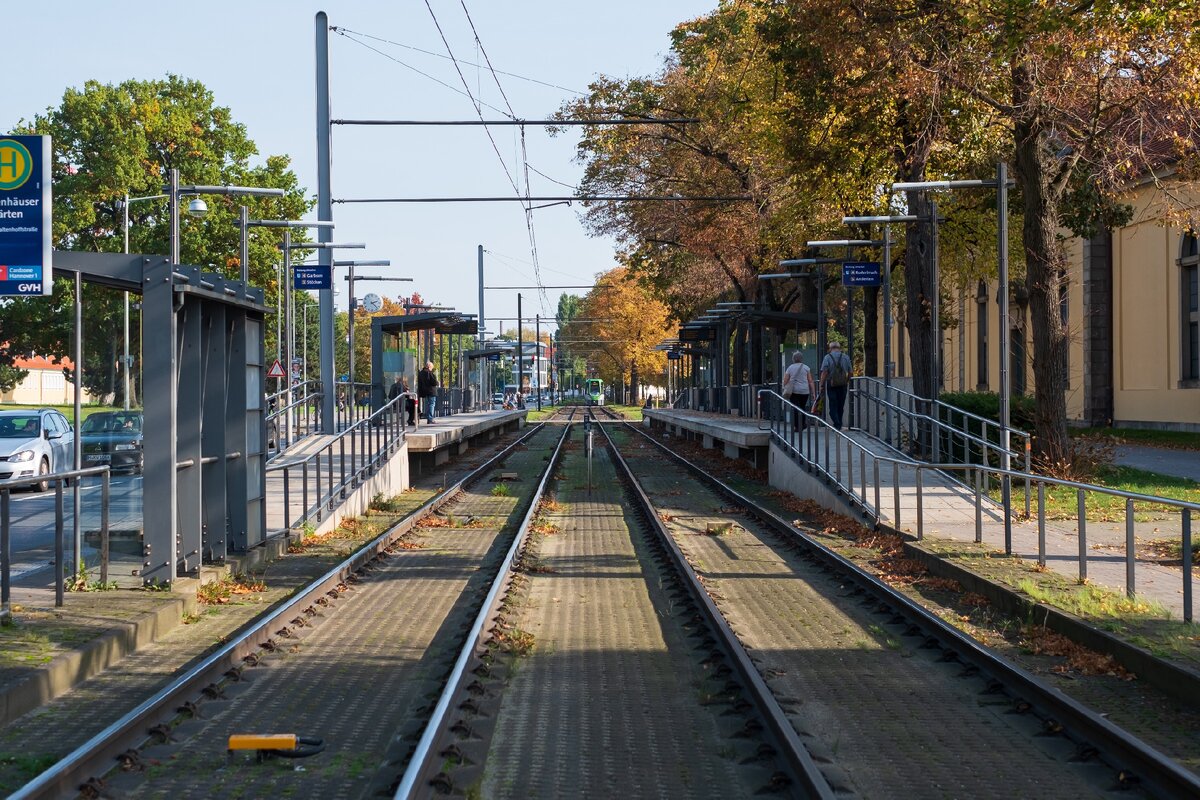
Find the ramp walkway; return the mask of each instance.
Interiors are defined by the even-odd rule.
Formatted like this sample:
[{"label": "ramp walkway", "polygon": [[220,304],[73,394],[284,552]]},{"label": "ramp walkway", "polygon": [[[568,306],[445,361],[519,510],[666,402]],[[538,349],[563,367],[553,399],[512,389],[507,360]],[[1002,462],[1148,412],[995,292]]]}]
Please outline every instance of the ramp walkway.
[{"label": "ramp walkway", "polygon": [[[1079,513],[1056,519],[1048,512],[1039,517],[1039,482],[1045,491],[1080,493],[1094,518],[1098,494],[1125,496],[1113,490],[1044,478],[1015,470],[1009,471],[1011,510],[1007,523],[1000,500],[1003,476],[995,448],[949,448],[969,458],[961,463],[932,463],[911,457],[864,430],[835,431],[824,419],[805,414],[805,430],[796,429],[790,407],[785,410],[781,396],[767,390],[761,419],[676,409],[646,410],[643,415],[655,425],[703,439],[705,446],[725,445],[726,456],[737,457],[729,441],[755,446],[766,437],[773,452],[809,476],[808,494],[816,493],[814,478],[864,515],[917,538],[932,537],[961,542],[980,542],[1045,567],[1072,580],[1082,579],[1162,605],[1175,619],[1191,619],[1191,584],[1181,559],[1185,539],[1190,541],[1190,521],[1200,507],[1172,500],[1166,505],[1136,496],[1124,499],[1132,505],[1132,515],[1118,514],[1115,519],[1079,521]],[[782,461],[770,458],[773,485],[794,487],[802,484],[777,477]],[[873,430],[882,430],[876,415],[858,415]],[[899,443],[912,443],[915,437],[893,437]],[[1178,548],[1163,547],[1169,541],[1178,543]]]}]

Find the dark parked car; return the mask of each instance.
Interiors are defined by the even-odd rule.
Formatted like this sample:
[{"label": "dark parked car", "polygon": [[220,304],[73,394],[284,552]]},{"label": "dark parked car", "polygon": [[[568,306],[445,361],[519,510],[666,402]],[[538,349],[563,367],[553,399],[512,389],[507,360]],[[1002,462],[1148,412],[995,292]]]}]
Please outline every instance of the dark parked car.
[{"label": "dark parked car", "polygon": [[83,463],[84,467],[108,464],[113,471],[128,470],[136,474],[141,474],[144,464],[142,426],[144,417],[141,412],[127,411],[94,413],[84,420],[81,429]]}]

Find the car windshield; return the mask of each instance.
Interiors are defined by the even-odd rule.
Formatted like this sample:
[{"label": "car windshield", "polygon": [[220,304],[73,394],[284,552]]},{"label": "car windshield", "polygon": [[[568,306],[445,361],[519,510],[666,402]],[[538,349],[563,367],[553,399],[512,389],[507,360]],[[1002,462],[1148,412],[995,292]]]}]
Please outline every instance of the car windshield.
[{"label": "car windshield", "polygon": [[82,433],[140,433],[142,426],[142,415],[135,413],[106,413],[93,414],[83,421]]},{"label": "car windshield", "polygon": [[0,416],[0,438],[9,438],[24,439],[37,437],[40,433],[40,418],[37,414],[25,415],[14,415]]}]

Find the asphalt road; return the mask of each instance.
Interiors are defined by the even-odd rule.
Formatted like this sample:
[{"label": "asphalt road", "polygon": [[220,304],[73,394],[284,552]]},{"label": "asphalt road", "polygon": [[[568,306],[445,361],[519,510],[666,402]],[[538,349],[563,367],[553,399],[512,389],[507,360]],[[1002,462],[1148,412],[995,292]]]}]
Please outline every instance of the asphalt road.
[{"label": "asphalt road", "polygon": [[[55,524],[55,492],[53,486],[48,492],[14,493],[10,499],[12,565],[11,570],[12,580],[43,578],[40,574],[44,570],[46,581],[52,577],[51,566],[54,554]],[[142,524],[142,476],[118,475],[111,478],[109,521],[111,531],[133,530],[140,529]],[[99,530],[102,492],[99,478],[86,478],[81,485],[82,531]],[[65,549],[69,561],[73,540],[73,486],[63,491]],[[90,566],[99,562],[99,551],[85,543],[84,556]]]}]

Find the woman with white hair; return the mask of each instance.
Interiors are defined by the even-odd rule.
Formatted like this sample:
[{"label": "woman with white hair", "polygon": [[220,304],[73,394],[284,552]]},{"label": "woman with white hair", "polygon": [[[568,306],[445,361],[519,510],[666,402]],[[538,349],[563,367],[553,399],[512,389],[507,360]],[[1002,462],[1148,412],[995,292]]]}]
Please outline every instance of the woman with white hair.
[{"label": "woman with white hair", "polygon": [[815,387],[811,370],[803,361],[802,353],[798,350],[793,353],[792,362],[785,371],[782,383],[782,396],[793,405],[793,427],[797,430],[805,430],[804,414],[800,411],[807,411],[811,397],[815,394]]}]

